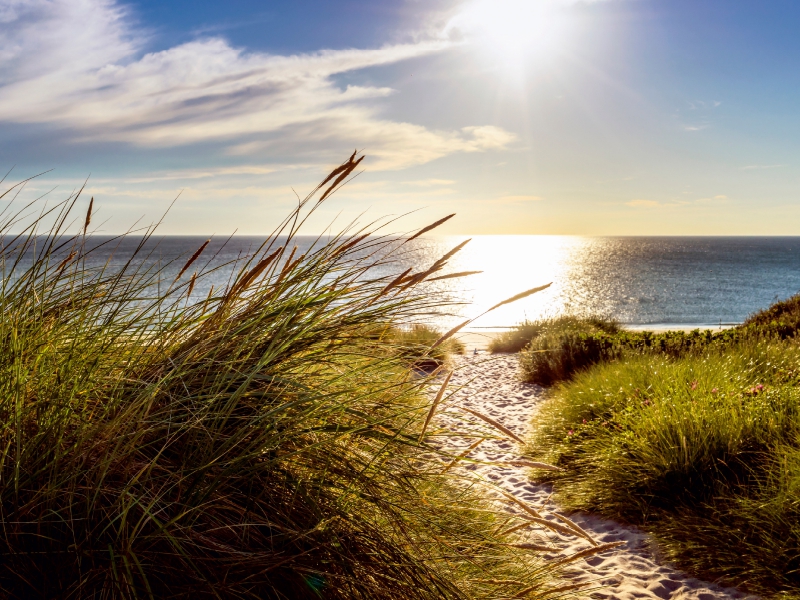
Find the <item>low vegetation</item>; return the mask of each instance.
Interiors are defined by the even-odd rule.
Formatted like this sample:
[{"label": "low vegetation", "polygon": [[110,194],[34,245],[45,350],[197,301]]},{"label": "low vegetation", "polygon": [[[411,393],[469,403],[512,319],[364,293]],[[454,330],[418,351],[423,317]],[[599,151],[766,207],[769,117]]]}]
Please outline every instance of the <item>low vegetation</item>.
[{"label": "low vegetation", "polygon": [[456,338],[450,338],[433,348],[435,343],[443,333],[429,325],[417,323],[405,328],[389,327],[381,334],[382,340],[391,345],[400,356],[408,359],[409,363],[413,368],[424,371],[431,371],[442,366],[448,366],[453,355],[464,354],[465,350],[464,344]]},{"label": "low vegetation", "polygon": [[[533,458],[562,467],[562,472],[536,472],[537,479],[555,482],[558,500],[569,508],[589,511],[644,527],[653,533],[666,557],[692,573],[766,596],[800,597],[800,347],[795,339],[800,318],[800,297],[793,297],[749,318],[743,325],[723,333],[702,332],[661,334],[590,334],[578,340],[584,345],[575,351],[563,334],[553,356],[582,357],[551,359],[562,366],[573,360],[574,368],[559,371],[549,398],[535,417],[528,450]],[[599,350],[593,356],[585,349],[596,343]]]},{"label": "low vegetation", "polygon": [[794,338],[800,328],[800,294],[753,315],[738,327],[714,332],[710,330],[652,332],[623,330],[615,321],[597,317],[583,317],[565,316],[524,322],[498,336],[489,346],[491,352],[520,352],[520,369],[524,381],[546,386],[570,379],[578,372],[598,363],[611,361],[638,354],[677,357],[700,353],[711,347],[731,347],[747,340],[781,340]]},{"label": "low vegetation", "polygon": [[561,594],[553,569],[532,551],[513,547],[514,536],[498,532],[508,520],[486,504],[472,482],[442,468],[445,459],[425,437],[432,409],[427,387],[439,381],[410,369],[431,359],[439,365],[446,357],[432,330],[407,327],[438,304],[419,287],[445,265],[447,256],[425,271],[386,278],[372,275],[374,265],[391,261],[392,251],[409,239],[381,238],[369,230],[350,230],[297,256],[291,241],[306,218],[359,164],[353,158],[336,169],[242,264],[228,265],[235,273],[227,287],[210,292],[206,301],[188,304],[187,295],[210,272],[203,267],[205,247],[189,249],[177,280],[164,282],[165,267],[147,267],[145,247],[152,229],[122,269],[92,268],[92,255],[110,249],[91,247],[92,203],[78,235],[65,235],[78,196],[44,210],[43,218],[55,221],[42,232],[42,220],[26,224],[27,207],[0,215],[3,239],[0,335],[0,595],[16,598],[328,598],[335,599],[543,598]]},{"label": "low vegetation", "polygon": [[618,323],[612,320],[598,317],[579,317],[566,315],[552,318],[545,318],[534,321],[527,320],[500,334],[490,341],[488,348],[491,353],[509,353],[518,352],[524,349],[535,339],[541,335],[547,333],[552,334],[558,332],[591,333],[604,333],[613,334],[621,330]]}]

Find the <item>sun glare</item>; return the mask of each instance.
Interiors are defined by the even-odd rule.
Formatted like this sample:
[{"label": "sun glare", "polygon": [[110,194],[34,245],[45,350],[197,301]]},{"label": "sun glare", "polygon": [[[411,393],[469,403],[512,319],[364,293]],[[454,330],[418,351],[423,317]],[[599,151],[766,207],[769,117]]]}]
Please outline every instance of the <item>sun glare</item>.
[{"label": "sun glare", "polygon": [[451,28],[458,31],[480,46],[481,51],[510,66],[522,66],[533,60],[550,58],[564,49],[570,36],[572,23],[564,0],[474,0],[467,5],[458,16],[451,21]]}]

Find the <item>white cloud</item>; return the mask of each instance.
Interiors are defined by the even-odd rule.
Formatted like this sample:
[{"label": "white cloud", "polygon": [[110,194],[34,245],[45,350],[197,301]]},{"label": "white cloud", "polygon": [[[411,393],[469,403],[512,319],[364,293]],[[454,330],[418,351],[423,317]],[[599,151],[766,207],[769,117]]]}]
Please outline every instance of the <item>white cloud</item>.
[{"label": "white cloud", "polygon": [[134,27],[124,9],[112,0],[0,0],[0,122],[39,123],[57,127],[82,140],[122,141],[146,147],[168,147],[205,142],[221,144],[232,155],[289,150],[302,154],[314,153],[323,143],[364,148],[374,157],[371,169],[394,169],[422,163],[456,152],[476,152],[503,148],[514,139],[510,133],[492,126],[474,126],[455,131],[434,131],[418,125],[380,118],[374,100],[394,93],[389,87],[337,86],[331,78],[337,74],[388,64],[437,52],[449,45],[441,40],[363,50],[353,49],[284,56],[247,52],[217,38],[194,41],[142,56],[148,34]]}]

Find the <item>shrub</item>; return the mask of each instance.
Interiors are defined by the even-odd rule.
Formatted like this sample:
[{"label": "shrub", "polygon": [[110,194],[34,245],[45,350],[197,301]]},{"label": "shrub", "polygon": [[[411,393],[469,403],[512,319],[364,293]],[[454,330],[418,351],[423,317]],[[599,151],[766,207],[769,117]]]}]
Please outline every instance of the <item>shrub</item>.
[{"label": "shrub", "polygon": [[620,331],[620,325],[615,321],[600,317],[579,317],[566,315],[552,318],[546,318],[534,321],[525,321],[504,332],[492,339],[489,345],[490,352],[495,353],[518,352],[522,350],[537,337],[545,332],[553,333],[563,331],[590,333],[598,332],[613,333]]},{"label": "shrub", "polygon": [[548,386],[571,377],[576,372],[602,361],[608,361],[620,354],[620,347],[614,343],[614,338],[606,334],[590,334],[567,331],[542,334],[535,338],[528,347],[520,356],[520,369],[525,381],[544,386]]}]

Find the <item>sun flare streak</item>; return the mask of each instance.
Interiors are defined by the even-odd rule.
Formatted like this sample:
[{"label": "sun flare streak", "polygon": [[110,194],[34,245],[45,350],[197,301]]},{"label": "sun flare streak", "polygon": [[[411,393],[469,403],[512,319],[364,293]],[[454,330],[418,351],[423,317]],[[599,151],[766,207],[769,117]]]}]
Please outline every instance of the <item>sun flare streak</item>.
[{"label": "sun flare streak", "polygon": [[520,65],[535,59],[547,59],[564,50],[569,42],[574,26],[574,19],[568,6],[575,3],[562,0],[471,0],[450,22],[447,29],[450,34],[459,35],[477,44],[481,53],[489,55],[507,65]]}]

